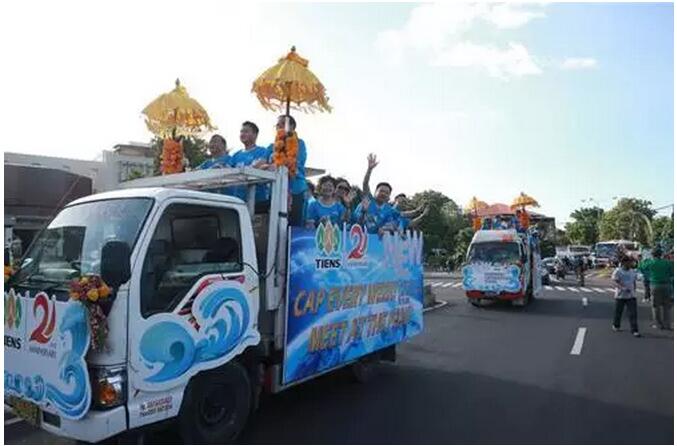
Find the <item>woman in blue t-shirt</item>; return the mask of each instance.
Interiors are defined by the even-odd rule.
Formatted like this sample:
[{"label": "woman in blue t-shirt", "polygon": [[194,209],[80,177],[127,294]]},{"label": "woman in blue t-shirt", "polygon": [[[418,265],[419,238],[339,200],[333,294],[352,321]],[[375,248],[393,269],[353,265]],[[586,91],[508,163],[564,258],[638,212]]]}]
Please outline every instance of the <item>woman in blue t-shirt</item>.
[{"label": "woman in blue t-shirt", "polygon": [[314,228],[319,225],[322,221],[329,222],[336,224],[340,224],[346,220],[346,209],[342,204],[337,201],[335,194],[335,181],[331,176],[327,175],[319,179],[317,188],[318,194],[317,199],[313,200],[308,204],[306,216],[306,226],[309,228]]}]

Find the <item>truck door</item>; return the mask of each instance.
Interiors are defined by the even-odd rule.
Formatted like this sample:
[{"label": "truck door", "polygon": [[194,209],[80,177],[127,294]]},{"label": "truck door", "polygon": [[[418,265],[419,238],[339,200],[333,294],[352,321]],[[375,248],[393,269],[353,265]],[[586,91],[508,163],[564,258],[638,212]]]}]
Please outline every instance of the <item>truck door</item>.
[{"label": "truck door", "polygon": [[259,343],[257,320],[259,299],[256,257],[250,218],[244,205],[206,201],[176,199],[162,203],[142,241],[139,262],[135,263],[129,302],[129,379],[128,404],[130,429],[177,415],[185,387],[191,377],[202,371],[220,366],[250,346]]}]

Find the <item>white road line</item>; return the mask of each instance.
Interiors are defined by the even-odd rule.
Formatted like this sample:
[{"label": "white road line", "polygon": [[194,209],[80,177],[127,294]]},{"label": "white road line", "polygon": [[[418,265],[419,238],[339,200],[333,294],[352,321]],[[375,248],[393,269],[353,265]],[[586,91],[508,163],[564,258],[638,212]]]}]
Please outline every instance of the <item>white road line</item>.
[{"label": "white road line", "polygon": [[553,287],[549,285],[545,285],[544,288],[547,290],[553,290]]},{"label": "white road line", "polygon": [[462,282],[457,282],[459,283],[455,283],[453,286],[453,288],[458,288],[462,286]]},{"label": "white road line", "polygon": [[5,420],[4,425],[6,426],[10,426],[14,424],[16,424],[23,421],[23,419],[19,418],[11,418],[13,419]]},{"label": "white road line", "polygon": [[600,288],[591,288],[595,291],[601,293],[606,293],[606,291],[604,289]]},{"label": "white road line", "polygon": [[454,284],[451,282],[447,282],[449,283],[445,283],[445,284],[441,286],[444,288],[446,288],[451,286]]},{"label": "white road line", "polygon": [[592,290],[588,288],[583,287],[579,288],[583,291],[588,292],[592,292]]},{"label": "white road line", "polygon": [[582,350],[583,345],[585,336],[587,329],[584,327],[580,327],[578,330],[573,346],[570,353],[572,355],[580,355]]},{"label": "white road line", "polygon": [[578,288],[571,287],[567,287],[569,290],[577,293],[580,292]]},{"label": "white road line", "polygon": [[442,284],[442,282],[435,282],[431,283],[432,288],[433,287],[436,287]]},{"label": "white road line", "polygon": [[613,288],[606,288],[606,290],[611,292],[615,292],[615,289]]},{"label": "white road line", "polygon": [[560,291],[565,291],[567,290],[563,287],[559,286],[555,286],[556,289]]}]

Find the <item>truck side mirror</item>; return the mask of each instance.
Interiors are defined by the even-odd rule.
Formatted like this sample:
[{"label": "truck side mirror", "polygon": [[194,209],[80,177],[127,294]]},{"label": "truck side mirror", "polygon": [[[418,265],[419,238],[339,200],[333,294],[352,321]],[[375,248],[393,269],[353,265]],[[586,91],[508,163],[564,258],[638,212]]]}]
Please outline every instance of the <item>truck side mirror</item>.
[{"label": "truck side mirror", "polygon": [[112,288],[116,289],[129,280],[131,276],[131,267],[130,263],[131,251],[129,246],[126,242],[116,241],[109,241],[103,246],[101,256],[101,277],[104,282]]}]

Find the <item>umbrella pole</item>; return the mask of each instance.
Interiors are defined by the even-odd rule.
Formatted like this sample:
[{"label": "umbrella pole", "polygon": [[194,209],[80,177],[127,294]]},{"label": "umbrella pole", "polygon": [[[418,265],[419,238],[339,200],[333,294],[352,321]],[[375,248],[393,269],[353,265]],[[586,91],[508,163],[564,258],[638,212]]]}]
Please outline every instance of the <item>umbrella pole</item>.
[{"label": "umbrella pole", "polygon": [[290,131],[290,98],[288,95],[286,103],[285,123],[285,133],[289,133]]}]

